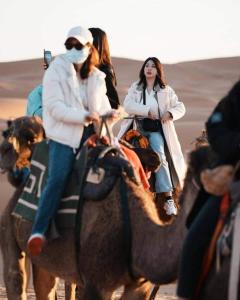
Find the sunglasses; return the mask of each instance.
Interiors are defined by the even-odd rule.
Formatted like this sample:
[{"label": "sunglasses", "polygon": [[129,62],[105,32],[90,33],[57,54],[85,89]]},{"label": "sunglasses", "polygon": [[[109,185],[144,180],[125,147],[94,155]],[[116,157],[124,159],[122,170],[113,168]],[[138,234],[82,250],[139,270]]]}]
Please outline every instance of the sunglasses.
[{"label": "sunglasses", "polygon": [[65,43],[65,46],[67,50],[72,50],[70,49],[75,48],[77,50],[82,50],[85,46],[80,43],[72,44],[74,43]]}]

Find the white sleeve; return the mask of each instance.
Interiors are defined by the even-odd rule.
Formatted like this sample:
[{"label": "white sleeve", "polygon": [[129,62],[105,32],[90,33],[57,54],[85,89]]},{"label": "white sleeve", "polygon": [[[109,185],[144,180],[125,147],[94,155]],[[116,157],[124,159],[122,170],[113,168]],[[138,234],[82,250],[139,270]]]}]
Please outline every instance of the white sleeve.
[{"label": "white sleeve", "polygon": [[172,115],[173,117],[173,121],[176,120],[177,120],[184,116],[186,109],[185,111],[185,106],[183,102],[179,101],[179,100],[175,92],[172,88],[168,87],[169,89],[170,107],[168,110]]}]

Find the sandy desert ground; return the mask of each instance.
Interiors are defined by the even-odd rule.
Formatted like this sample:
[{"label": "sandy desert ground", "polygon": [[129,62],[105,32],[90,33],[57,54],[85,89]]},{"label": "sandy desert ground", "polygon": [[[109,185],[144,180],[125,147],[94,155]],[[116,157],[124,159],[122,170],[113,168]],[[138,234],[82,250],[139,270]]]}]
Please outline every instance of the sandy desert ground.
[{"label": "sandy desert ground", "polygon": [[[240,57],[234,57],[232,58],[223,58],[207,60],[187,62],[168,65],[164,65],[165,75],[167,81],[174,89],[180,98],[185,104],[187,112],[185,116],[175,124],[184,153],[186,153],[192,147],[191,143],[195,137],[199,135],[204,126],[205,121],[215,105],[227,92],[234,82],[240,79]],[[24,114],[26,105],[26,99],[29,91],[41,82],[43,72],[42,59],[25,61],[0,63],[0,129],[5,128],[5,120],[9,118],[14,118]],[[113,58],[113,62],[118,80],[118,91],[122,102],[130,84],[138,78],[138,73],[142,64],[142,61],[137,61],[119,58]],[[10,196],[13,192],[13,188],[7,183],[5,175],[0,175],[0,189],[1,193],[0,210],[1,214]],[[173,284],[168,286],[164,286],[161,291],[158,299],[175,299],[175,285]],[[0,259],[0,300],[7,299],[3,285],[2,272],[2,262]],[[29,299],[34,299],[33,291],[30,289]],[[65,299],[61,295],[60,299]],[[62,295],[62,289],[60,286],[61,294]]]}]

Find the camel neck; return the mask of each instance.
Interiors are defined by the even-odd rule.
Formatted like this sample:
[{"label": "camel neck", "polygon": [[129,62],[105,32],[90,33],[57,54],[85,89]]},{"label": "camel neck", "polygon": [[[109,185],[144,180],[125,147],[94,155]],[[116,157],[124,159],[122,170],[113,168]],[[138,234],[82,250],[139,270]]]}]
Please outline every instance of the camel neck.
[{"label": "camel neck", "polygon": [[[185,235],[186,235],[186,226],[185,226],[187,214],[186,213],[186,209],[183,207],[171,225],[162,226],[159,222],[159,217],[157,222],[150,218],[152,217],[140,217],[140,212],[136,218],[137,219],[132,220],[133,227],[133,233],[137,233],[133,238],[133,270],[138,270],[141,276],[148,278],[152,278],[152,281],[159,282],[166,278],[166,274],[171,274],[173,280],[177,278],[173,277],[177,275],[177,267],[179,260],[179,256]],[[157,216],[153,216],[153,210],[151,215],[155,218]]]}]

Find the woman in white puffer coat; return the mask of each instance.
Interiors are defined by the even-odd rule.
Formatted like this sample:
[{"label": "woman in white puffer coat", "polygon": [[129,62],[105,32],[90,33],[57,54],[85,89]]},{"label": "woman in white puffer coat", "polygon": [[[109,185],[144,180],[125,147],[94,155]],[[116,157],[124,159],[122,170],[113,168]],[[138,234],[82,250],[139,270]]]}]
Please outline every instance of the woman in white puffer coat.
[{"label": "woman in white puffer coat", "polygon": [[[155,188],[156,194],[164,193],[166,197],[165,207],[167,215],[174,215],[178,213],[172,197],[173,188],[179,183],[182,187],[186,170],[186,166],[174,125],[174,121],[182,117],[185,113],[185,106],[178,98],[174,91],[170,86],[166,85],[163,79],[163,69],[159,60],[155,57],[150,57],[144,62],[140,72],[140,80],[132,84],[124,101],[124,110],[131,116],[143,117],[143,121],[138,121],[139,128],[142,134],[148,137],[152,149],[159,154],[162,163],[160,168],[156,173]],[[133,119],[127,119],[122,122],[118,137],[121,138],[133,124]],[[143,128],[144,124],[144,118],[149,118],[156,121],[157,127],[157,131],[148,130]],[[166,148],[169,153],[173,167],[169,171],[169,163],[166,157]]]},{"label": "woman in white puffer coat", "polygon": [[75,152],[81,145],[94,131],[92,122],[99,122],[99,115],[107,113],[111,108],[109,101],[106,95],[105,74],[100,71],[94,66],[98,64],[98,55],[97,51],[93,46],[93,38],[90,31],[79,26],[71,29],[68,33],[65,45],[66,49],[66,53],[57,57],[51,64],[45,74],[43,81],[43,125],[48,139],[49,137],[49,152],[48,175],[47,183],[43,190],[39,201],[39,205],[33,226],[31,235],[28,241],[28,249],[32,256],[39,255],[46,239],[46,233],[51,221],[55,217],[60,201],[63,192],[75,158]]}]

